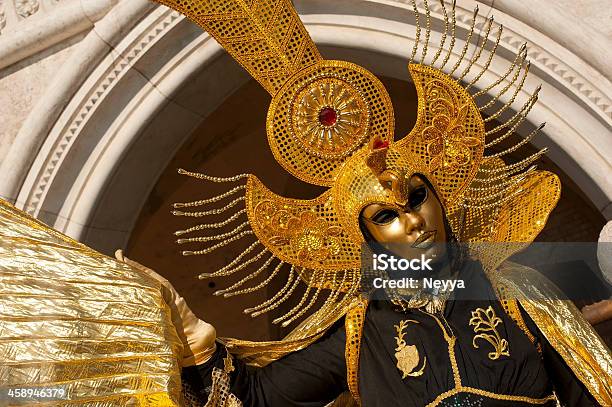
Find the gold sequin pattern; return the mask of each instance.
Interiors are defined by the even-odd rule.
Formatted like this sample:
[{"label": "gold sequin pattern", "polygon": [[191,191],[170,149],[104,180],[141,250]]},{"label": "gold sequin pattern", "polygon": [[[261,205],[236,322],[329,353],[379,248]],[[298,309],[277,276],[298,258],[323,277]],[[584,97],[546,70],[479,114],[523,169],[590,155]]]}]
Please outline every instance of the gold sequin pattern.
[{"label": "gold sequin pattern", "polygon": [[[479,206],[466,208],[459,205],[451,209],[447,214],[450,224],[461,242],[484,242],[489,241],[493,228],[495,219],[499,213],[499,206],[495,205],[486,207]],[[487,176],[487,172],[500,171],[505,165],[502,159],[496,158],[483,160],[476,176],[466,193],[466,200],[474,199],[479,201],[485,197],[490,193],[497,193],[503,190],[504,184],[509,179],[503,172],[499,180],[493,181],[491,176]],[[482,178],[487,178],[487,183],[478,180]]]},{"label": "gold sequin pattern", "polygon": [[512,255],[530,244],[544,227],[550,213],[560,199],[561,187],[559,178],[554,174],[544,171],[536,171],[526,176],[524,180],[510,191],[511,198],[502,203],[498,210],[498,216],[493,220],[492,231],[488,240],[494,244],[483,244],[478,251],[478,256],[485,269],[489,271],[496,270],[501,263]]},{"label": "gold sequin pattern", "polygon": [[229,374],[225,371],[217,368],[213,368],[212,375],[212,385],[208,400],[204,407],[243,407],[242,403],[230,390],[231,383]]},{"label": "gold sequin pattern", "polygon": [[[288,81],[273,99],[268,112],[266,129],[269,143],[275,158],[286,170],[299,179],[312,184],[327,186],[332,186],[338,170],[350,154],[367,143],[371,137],[378,136],[385,140],[392,140],[394,131],[394,116],[392,102],[383,85],[372,73],[357,65],[342,61],[325,60],[317,63],[301,71]],[[318,112],[322,107],[334,107],[339,121],[331,130],[320,129]],[[320,106],[309,117],[309,121],[305,124],[304,109],[315,109],[316,103],[312,100],[303,100],[305,94],[315,95],[324,91],[328,92],[318,98],[334,101]],[[307,133],[304,129],[319,129],[320,133]],[[338,92],[339,99],[335,100],[333,92]],[[361,111],[356,115],[355,106],[360,107]],[[352,108],[354,117],[346,115]],[[329,83],[336,83],[331,88]]]},{"label": "gold sequin pattern", "polygon": [[273,96],[289,78],[301,69],[321,60],[320,54],[298,16],[290,0],[258,0],[254,1],[238,0],[155,0],[158,2],[174,9],[187,16],[215,38],[224,49],[237,61]]}]

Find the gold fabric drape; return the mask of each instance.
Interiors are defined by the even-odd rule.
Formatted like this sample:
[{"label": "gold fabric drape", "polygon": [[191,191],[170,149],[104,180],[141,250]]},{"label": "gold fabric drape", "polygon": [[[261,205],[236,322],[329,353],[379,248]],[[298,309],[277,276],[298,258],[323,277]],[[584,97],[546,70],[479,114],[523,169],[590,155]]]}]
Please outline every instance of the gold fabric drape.
[{"label": "gold fabric drape", "polygon": [[582,314],[570,300],[564,299],[558,288],[541,274],[534,270],[522,265],[506,261],[501,266],[492,280],[494,285],[502,285],[509,297],[516,299],[526,311],[542,333],[573,372],[598,402],[605,406],[612,406],[612,353],[601,338],[584,318]]},{"label": "gold fabric drape", "polygon": [[[182,345],[171,322],[169,309],[163,300],[158,282],[142,272],[99,253],[51,229],[0,199],[0,391],[8,405],[37,405],[42,402],[60,406],[94,405],[99,406],[177,406],[181,404],[179,356],[182,352]],[[20,397],[16,389],[63,389],[63,395],[54,398],[42,393],[31,399]],[[7,395],[13,389],[13,398]]]}]

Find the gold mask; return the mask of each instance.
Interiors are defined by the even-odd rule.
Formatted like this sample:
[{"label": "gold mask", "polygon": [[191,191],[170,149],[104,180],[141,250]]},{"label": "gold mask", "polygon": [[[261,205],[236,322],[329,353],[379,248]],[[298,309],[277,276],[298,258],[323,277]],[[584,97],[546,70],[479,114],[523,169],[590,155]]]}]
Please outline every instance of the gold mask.
[{"label": "gold mask", "polygon": [[406,174],[403,178],[407,187],[402,188],[402,200],[394,205],[373,203],[365,207],[361,214],[364,229],[371,239],[381,244],[387,250],[406,259],[417,258],[422,254],[433,260],[441,260],[445,253],[445,243],[450,236],[447,237],[444,210],[434,191],[425,181],[423,176]]}]

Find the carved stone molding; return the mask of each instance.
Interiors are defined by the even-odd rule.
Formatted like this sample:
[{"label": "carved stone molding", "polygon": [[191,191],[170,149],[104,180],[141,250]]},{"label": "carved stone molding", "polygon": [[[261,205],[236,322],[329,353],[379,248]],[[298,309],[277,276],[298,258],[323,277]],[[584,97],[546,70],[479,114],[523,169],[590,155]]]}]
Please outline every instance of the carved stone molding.
[{"label": "carved stone molding", "polygon": [[1,0],[0,7],[0,58],[0,70],[44,50],[52,47],[76,35],[91,29],[97,21],[105,15],[119,0],[42,0]]},{"label": "carved stone molding", "polygon": [[0,0],[0,35],[6,26],[6,20],[4,0]]},{"label": "carved stone molding", "polygon": [[38,0],[15,0],[15,9],[18,15],[23,18],[27,18],[34,14],[38,12],[40,6]]},{"label": "carved stone molding", "polygon": [[2,33],[3,29],[10,30],[17,30],[22,24],[27,24],[31,16],[40,16],[49,12],[60,3],[61,3],[67,0],[2,0],[0,3],[0,33]]},{"label": "carved stone molding", "polygon": [[154,23],[142,31],[143,35],[138,36],[134,42],[123,45],[120,55],[111,54],[104,63],[105,69],[100,71],[90,83],[83,99],[79,100],[77,106],[73,106],[69,117],[60,128],[56,128],[49,134],[56,139],[49,148],[45,162],[30,188],[28,195],[24,202],[24,211],[37,216],[41,201],[47,193],[49,185],[62,162],[68,154],[73,143],[90,119],[95,113],[100,101],[104,100],[139,58],[177,23],[183,17],[176,12],[165,9],[158,9],[156,18],[152,19]]}]

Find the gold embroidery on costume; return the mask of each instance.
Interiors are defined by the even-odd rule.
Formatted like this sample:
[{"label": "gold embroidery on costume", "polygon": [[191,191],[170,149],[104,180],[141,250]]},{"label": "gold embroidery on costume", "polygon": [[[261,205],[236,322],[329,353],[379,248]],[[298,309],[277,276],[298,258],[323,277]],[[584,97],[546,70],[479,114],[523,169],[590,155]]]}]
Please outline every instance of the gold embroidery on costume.
[{"label": "gold embroidery on costume", "polygon": [[[452,369],[454,381],[456,387],[461,387],[461,379],[456,357],[454,347],[456,342],[456,338],[452,332],[449,334],[442,323],[438,317],[432,314],[426,314],[433,318],[439,326],[448,345],[448,351]],[[443,316],[440,317],[444,318]]]},{"label": "gold embroidery on costume", "polygon": [[230,392],[230,373],[234,371],[235,369],[233,365],[233,356],[226,350],[227,354],[223,360],[224,364],[224,369],[213,368],[212,377],[212,384],[210,393],[205,407],[242,407],[243,405],[241,401],[236,396]]},{"label": "gold embroidery on costume", "polygon": [[399,325],[394,325],[397,333],[396,340],[397,344],[395,356],[397,360],[397,367],[403,374],[402,379],[409,377],[417,377],[422,375],[426,366],[427,358],[424,356],[421,368],[415,371],[419,363],[420,357],[417,347],[414,345],[407,345],[404,339],[405,333],[404,331],[409,323],[414,323],[418,324],[419,322],[415,320],[411,320],[407,319],[400,322]]},{"label": "gold embroidery on costume", "polygon": [[272,245],[277,246],[289,245],[292,251],[297,253],[298,259],[305,262],[313,262],[327,259],[341,251],[338,237],[341,233],[341,228],[329,225],[327,221],[312,211],[308,210],[293,215],[284,207],[279,208],[270,199],[259,203],[255,208],[255,215],[262,228],[268,228],[273,235],[269,240]]},{"label": "gold embroidery on costume", "polygon": [[345,320],[346,341],[345,350],[345,356],[347,368],[347,382],[349,390],[356,402],[360,405],[360,401],[358,385],[358,373],[360,349],[363,326],[365,321],[365,315],[368,303],[367,299],[362,297],[358,297],[347,313]]},{"label": "gold embroidery on costume", "polygon": [[490,343],[494,348],[494,352],[489,352],[488,357],[492,360],[496,360],[502,356],[510,356],[508,346],[508,341],[502,338],[498,332],[496,327],[502,322],[501,318],[497,317],[493,309],[490,305],[486,310],[479,308],[472,312],[472,317],[469,322],[469,326],[474,326],[474,332],[478,334],[473,339],[473,346],[478,350],[477,339],[483,339]]},{"label": "gold embroidery on costume", "polygon": [[433,407],[438,405],[445,399],[460,393],[469,393],[478,395],[498,400],[514,401],[519,402],[528,403],[536,405],[542,405],[557,399],[554,394],[543,398],[535,398],[523,396],[519,396],[500,394],[474,388],[460,386],[439,395],[433,402],[429,403],[426,407]]}]

